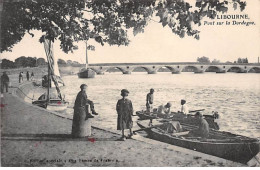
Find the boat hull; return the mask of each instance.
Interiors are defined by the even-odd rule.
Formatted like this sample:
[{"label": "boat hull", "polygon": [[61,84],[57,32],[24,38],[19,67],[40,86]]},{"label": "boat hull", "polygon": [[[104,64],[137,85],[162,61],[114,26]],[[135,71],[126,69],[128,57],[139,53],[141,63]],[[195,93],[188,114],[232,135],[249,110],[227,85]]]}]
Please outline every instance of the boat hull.
[{"label": "boat hull", "polygon": [[95,72],[93,70],[89,69],[83,69],[85,70],[81,70],[78,74],[78,77],[81,78],[94,78],[95,76]]},{"label": "boat hull", "polygon": [[[232,134],[228,132],[223,132],[219,131],[211,130],[210,134],[214,136],[214,133],[220,135],[226,135],[226,141],[221,140],[217,140],[214,142],[210,142],[211,139],[205,139],[200,141],[198,140],[193,140],[165,134],[161,132],[154,128],[155,129],[147,129],[146,131],[150,138],[167,143],[178,146],[212,155],[233,161],[242,163],[246,164],[250,160],[259,153],[260,147],[259,140],[238,135]],[[136,123],[142,128],[148,127],[149,121],[145,122],[140,121]],[[243,137],[245,140],[234,139],[238,138]],[[180,124],[185,128],[186,128],[184,124]],[[230,142],[227,141],[230,139]]]},{"label": "boat hull", "polygon": [[[193,117],[189,116],[185,116],[181,115],[180,116],[176,113],[172,112],[173,114],[177,114],[175,115],[174,115],[170,118],[173,120],[185,123],[195,125],[197,126],[198,125],[198,121]],[[205,119],[208,123],[210,128],[212,128],[216,130],[219,130],[219,126],[215,121],[214,123],[214,119],[213,116],[209,115],[205,115]],[[146,114],[144,111],[137,111],[136,114],[140,119],[141,120],[153,119],[157,118],[156,116]],[[158,118],[165,118],[167,119],[167,117],[159,115],[158,116]]]},{"label": "boat hull", "polygon": [[57,112],[63,111],[67,108],[69,103],[65,101],[60,100],[56,99],[58,100],[50,100],[50,102],[49,103],[45,102],[47,101],[39,100],[32,102],[32,104],[52,111],[59,111]]}]

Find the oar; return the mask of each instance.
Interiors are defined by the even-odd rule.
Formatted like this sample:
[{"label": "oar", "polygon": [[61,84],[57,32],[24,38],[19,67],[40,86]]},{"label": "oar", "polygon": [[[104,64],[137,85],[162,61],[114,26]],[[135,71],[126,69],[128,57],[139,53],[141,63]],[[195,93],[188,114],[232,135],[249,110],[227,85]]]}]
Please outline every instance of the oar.
[{"label": "oar", "polygon": [[[204,118],[208,118],[215,119],[215,116],[213,115],[203,115]],[[195,117],[195,115],[188,114],[190,115],[187,116]]]},{"label": "oar", "polygon": [[204,109],[200,109],[198,110],[190,110],[189,113],[197,112],[206,110]]}]

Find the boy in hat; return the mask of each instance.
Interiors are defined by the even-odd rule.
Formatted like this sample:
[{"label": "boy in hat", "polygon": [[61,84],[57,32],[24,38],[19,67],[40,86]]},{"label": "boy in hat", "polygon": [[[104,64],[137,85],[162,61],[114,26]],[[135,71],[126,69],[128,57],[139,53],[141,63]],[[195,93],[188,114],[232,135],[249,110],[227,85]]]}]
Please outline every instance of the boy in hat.
[{"label": "boy in hat", "polygon": [[123,141],[127,139],[126,138],[124,134],[124,130],[127,129],[131,130],[130,131],[129,138],[131,138],[133,134],[131,129],[133,126],[132,116],[133,114],[133,108],[131,100],[127,99],[129,92],[127,89],[122,89],[121,92],[122,99],[118,100],[116,107],[117,112],[118,116],[117,121],[117,130],[122,130],[122,139]]}]

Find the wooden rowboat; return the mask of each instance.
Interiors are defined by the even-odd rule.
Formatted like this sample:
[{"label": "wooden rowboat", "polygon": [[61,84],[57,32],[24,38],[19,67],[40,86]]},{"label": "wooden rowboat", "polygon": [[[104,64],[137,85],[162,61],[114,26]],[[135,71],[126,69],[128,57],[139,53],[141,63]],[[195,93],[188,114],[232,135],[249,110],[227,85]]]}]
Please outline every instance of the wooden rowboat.
[{"label": "wooden rowboat", "polygon": [[[157,124],[157,126],[155,125],[153,129],[148,127],[152,127],[149,120],[142,120],[137,122],[138,126],[142,128],[147,132],[149,137],[156,140],[175,145],[189,149],[194,150],[226,159],[246,164],[250,160],[259,153],[260,143],[258,139],[251,138],[244,136],[233,134],[229,132],[218,131],[211,129],[209,137],[207,139],[198,137],[190,137],[187,135],[183,135],[183,133],[165,133],[165,129],[163,129],[164,123],[154,120],[153,124]],[[187,124],[180,123],[184,131],[189,131],[198,127]]]},{"label": "wooden rowboat", "polygon": [[[183,114],[175,112],[171,112],[171,116],[169,117],[164,116],[166,115],[158,114],[148,114],[147,112],[143,111],[137,111],[136,114],[139,118],[139,120],[155,119],[158,118],[169,119],[177,121],[188,124],[195,125],[197,126],[198,125],[198,121],[193,116],[189,115],[187,116]],[[216,130],[219,130],[219,126],[217,122],[215,122],[215,118],[216,119],[213,115],[204,115],[205,120],[208,122],[210,128],[212,128]]]}]

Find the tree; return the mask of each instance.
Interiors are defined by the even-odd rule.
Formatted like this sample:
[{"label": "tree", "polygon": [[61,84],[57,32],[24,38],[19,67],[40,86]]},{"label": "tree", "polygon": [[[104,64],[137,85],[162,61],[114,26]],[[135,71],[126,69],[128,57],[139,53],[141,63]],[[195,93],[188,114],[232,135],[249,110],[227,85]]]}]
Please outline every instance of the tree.
[{"label": "tree", "polygon": [[15,63],[16,67],[35,67],[36,65],[36,61],[37,59],[32,57],[28,57],[22,56],[20,57],[16,59],[15,58]]},{"label": "tree", "polygon": [[246,58],[238,58],[237,63],[248,63],[248,59]]},{"label": "tree", "polygon": [[15,66],[18,68],[22,67],[26,67],[26,64],[27,60],[25,56],[22,56],[16,59],[15,60]]},{"label": "tree", "polygon": [[[111,45],[129,45],[128,30],[132,28],[134,35],[143,32],[145,27],[153,19],[155,15],[159,17],[162,26],[167,26],[176,34],[182,38],[186,35],[199,39],[199,30],[193,29],[192,25],[201,25],[201,20],[205,17],[214,19],[218,11],[224,13],[228,11],[228,0],[204,0],[206,1],[198,0],[193,4],[188,0],[64,0],[25,0],[14,0],[10,1],[4,1],[2,14],[1,35],[1,52],[6,51],[10,51],[15,44],[21,41],[26,32],[33,36],[30,30],[39,30],[46,34],[45,38],[53,41],[57,39],[61,41],[60,46],[63,51],[67,53],[77,48],[75,42],[92,39],[101,44],[107,43]],[[240,10],[244,10],[246,3],[240,0],[231,0],[235,9],[239,6]],[[87,49],[94,49],[93,45],[89,45]],[[44,35],[39,39],[42,43]],[[195,8],[192,9],[192,4]]]},{"label": "tree", "polygon": [[217,64],[221,62],[220,61],[216,59],[215,58],[212,62],[213,64]]},{"label": "tree", "polygon": [[248,63],[248,59],[247,58],[243,58],[242,61],[244,63]]},{"label": "tree", "polygon": [[15,68],[16,67],[14,62],[7,59],[3,59],[1,64],[1,68],[4,69]]},{"label": "tree", "polygon": [[72,64],[73,67],[77,67],[81,65],[79,62],[75,61],[73,61]]},{"label": "tree", "polygon": [[72,65],[73,63],[73,61],[71,60],[67,60],[67,65]]},{"label": "tree", "polygon": [[31,57],[27,57],[26,60],[25,67],[36,67],[36,58]]},{"label": "tree", "polygon": [[61,65],[66,65],[67,64],[66,61],[65,61],[62,59],[58,59],[58,64]]},{"label": "tree", "polygon": [[210,63],[210,61],[208,57],[202,56],[204,57],[198,57],[197,60],[199,63]]},{"label": "tree", "polygon": [[46,65],[47,63],[44,58],[38,58],[36,61],[37,65],[36,63],[36,66]]}]

